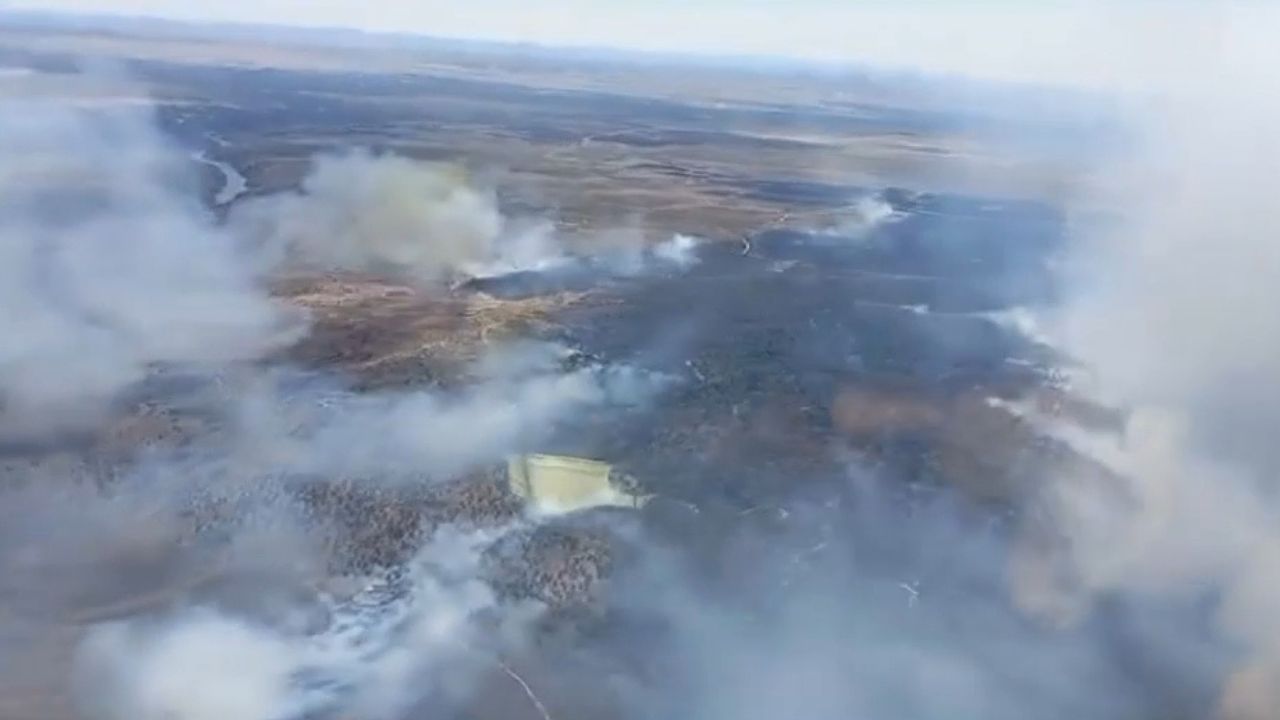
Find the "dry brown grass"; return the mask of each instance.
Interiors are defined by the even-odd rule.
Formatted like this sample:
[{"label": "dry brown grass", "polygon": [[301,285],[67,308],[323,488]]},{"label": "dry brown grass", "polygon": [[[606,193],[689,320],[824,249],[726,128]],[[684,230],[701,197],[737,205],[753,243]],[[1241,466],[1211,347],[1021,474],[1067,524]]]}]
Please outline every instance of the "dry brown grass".
[{"label": "dry brown grass", "polygon": [[834,425],[839,431],[854,437],[895,432],[932,430],[941,424],[945,416],[945,408],[936,400],[931,399],[919,392],[856,386],[850,386],[841,390],[834,401],[831,412]]},{"label": "dry brown grass", "polygon": [[346,274],[282,279],[276,285],[274,294],[312,313],[312,332],[292,350],[293,357],[309,365],[338,368],[356,376],[364,383],[377,386],[458,381],[465,376],[465,366],[482,354],[486,346],[512,338],[533,334],[554,326],[554,313],[583,299],[584,293],[567,293],[522,299],[501,299],[478,293],[452,292],[442,288],[424,289],[378,277]]},{"label": "dry brown grass", "polygon": [[[879,438],[909,436],[928,438],[931,449],[931,466],[942,479],[974,500],[1004,503],[1034,493],[1034,479],[1050,474],[1061,475],[1097,476],[1099,469],[1096,464],[1059,443],[1050,442],[1036,422],[1000,403],[992,402],[988,392],[980,388],[956,395],[933,393],[909,385],[898,386],[889,381],[885,386],[851,385],[842,388],[831,406],[832,422],[835,430],[857,446],[873,446]],[[1020,395],[1023,403],[1039,415],[1099,432],[1123,433],[1124,414],[1053,388],[1034,388]]]},{"label": "dry brown grass", "polygon": [[555,312],[580,302],[588,294],[581,292],[566,292],[558,294],[520,299],[502,299],[483,294],[474,294],[469,297],[466,304],[465,315],[480,342],[485,343],[507,339],[545,329],[554,325],[552,317]]}]

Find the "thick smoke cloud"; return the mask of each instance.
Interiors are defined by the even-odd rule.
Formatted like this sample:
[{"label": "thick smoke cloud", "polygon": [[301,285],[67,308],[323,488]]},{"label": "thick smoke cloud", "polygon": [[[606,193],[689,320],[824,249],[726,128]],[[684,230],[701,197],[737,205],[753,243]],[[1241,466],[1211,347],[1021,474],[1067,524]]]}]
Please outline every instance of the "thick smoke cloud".
[{"label": "thick smoke cloud", "polygon": [[533,618],[536,608],[501,608],[491,588],[479,580],[481,551],[496,536],[491,533],[451,533],[439,534],[411,560],[398,589],[376,581],[348,599],[326,601],[332,629],[319,635],[289,632],[206,607],[183,610],[169,617],[102,624],[92,629],[76,655],[77,682],[89,716],[107,720],[140,719],[288,718],[330,712],[338,705],[361,717],[395,719],[426,698],[441,707],[462,698],[482,669],[511,644],[500,626],[487,628],[482,616],[506,610],[508,626]]},{"label": "thick smoke cloud", "polygon": [[185,155],[153,129],[147,108],[69,106],[55,102],[6,98],[0,116],[0,305],[6,310],[0,318],[0,434],[11,437],[91,425],[112,398],[157,365],[206,365],[256,358],[298,337],[296,321],[256,284],[252,267],[231,236],[217,227],[195,198],[193,176]]},{"label": "thick smoke cloud", "polygon": [[343,154],[318,156],[298,191],[245,201],[235,209],[233,223],[262,243],[272,257],[323,270],[349,270],[396,274],[425,284],[448,279],[465,266],[489,260],[505,227],[493,192],[482,190],[470,184],[461,168],[354,150]]},{"label": "thick smoke cloud", "polygon": [[1280,714],[1280,628],[1273,618],[1280,603],[1280,508],[1275,493],[1280,461],[1273,438],[1280,416],[1280,327],[1265,310],[1280,302],[1276,281],[1280,276],[1279,212],[1272,196],[1280,160],[1278,85],[1268,69],[1276,60],[1274,52],[1243,41],[1254,33],[1239,24],[1257,16],[1256,10],[1224,3],[1210,16],[1217,35],[1212,43],[1198,45],[1155,34],[1134,41],[1186,48],[1186,73],[1152,82],[1160,97],[1133,107],[1131,118],[1141,130],[1139,146],[1102,176],[1104,221],[1095,212],[1080,223],[1078,250],[1069,268],[1074,293],[1058,319],[1058,346],[1088,367],[1093,383],[1080,389],[1123,402],[1132,412],[1123,440],[1093,437],[1056,426],[1054,430],[1107,465],[1115,477],[1060,477],[1044,498],[1058,541],[1024,567],[1053,569],[1034,578],[1020,572],[1020,598],[1030,609],[1081,621],[1095,601],[1118,597],[1141,603],[1199,602],[1211,609],[1214,643],[1227,658],[1225,669],[1210,671],[1209,682],[1220,686],[1216,716],[1224,720],[1263,720]]},{"label": "thick smoke cloud", "polygon": [[501,211],[496,193],[475,183],[462,167],[360,150],[317,156],[298,190],[239,202],[232,212],[231,226],[258,246],[266,266],[318,270],[338,270],[389,274],[424,286],[471,278],[523,272],[561,272],[621,275],[636,275],[652,269],[686,269],[696,263],[695,239],[681,235],[651,246],[638,229],[605,231],[592,238],[590,254],[573,253],[557,234],[554,224],[543,219],[506,217]]}]

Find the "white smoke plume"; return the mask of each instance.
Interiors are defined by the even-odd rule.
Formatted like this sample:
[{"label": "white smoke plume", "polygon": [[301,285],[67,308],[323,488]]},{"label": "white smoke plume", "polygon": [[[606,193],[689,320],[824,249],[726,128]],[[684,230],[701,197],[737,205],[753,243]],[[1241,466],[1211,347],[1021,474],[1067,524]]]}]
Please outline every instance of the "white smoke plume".
[{"label": "white smoke plume", "polygon": [[305,267],[391,273],[426,284],[448,279],[465,265],[489,261],[505,228],[495,195],[470,184],[462,168],[361,151],[318,156],[298,191],[244,201],[234,209],[232,223],[262,244],[277,261],[289,260]]},{"label": "white smoke plume", "polygon": [[644,233],[637,229],[615,229],[592,238],[590,254],[580,255],[580,261],[596,267],[603,273],[623,277],[631,277],[653,272],[677,272],[689,270],[700,262],[697,250],[702,241],[694,237],[677,233],[668,239],[655,243],[646,241]]},{"label": "white smoke plume", "polygon": [[665,263],[677,269],[686,270],[695,265],[700,261],[697,253],[697,249],[701,242],[698,238],[681,234],[675,234],[671,239],[658,244],[651,251],[654,258],[661,263]]},{"label": "white smoke plume", "polygon": [[202,610],[168,628],[145,628],[119,624],[96,627],[80,651],[86,703],[96,706],[88,712],[111,720],[165,718],[200,720],[231,717],[260,718],[280,716],[286,708],[291,678],[301,660],[296,649],[285,638],[249,625],[247,621],[235,620]]},{"label": "white smoke plume", "polygon": [[558,240],[554,223],[545,220],[518,225],[513,222],[508,232],[500,240],[494,252],[482,262],[466,264],[463,269],[468,276],[481,278],[521,272],[534,272],[555,271],[575,262],[575,258],[566,252]]},{"label": "white smoke plume", "polygon": [[1025,570],[1046,565],[1039,554],[1021,568],[1020,600],[1034,610],[1079,617],[1096,598],[1200,598],[1214,607],[1217,640],[1234,660],[1223,673],[1217,717],[1223,720],[1264,720],[1280,716],[1280,628],[1274,613],[1280,606],[1280,504],[1275,496],[1280,467],[1273,436],[1280,420],[1280,326],[1266,309],[1280,304],[1280,211],[1273,197],[1280,170],[1280,88],[1271,69],[1278,60],[1273,45],[1258,42],[1257,23],[1280,28],[1280,15],[1262,4],[1201,4],[1200,40],[1155,31],[1131,42],[1183,53],[1172,74],[1151,79],[1150,96],[1132,107],[1140,146],[1103,177],[1107,221],[1080,224],[1081,247],[1071,267],[1075,293],[1059,319],[1059,346],[1087,367],[1103,395],[1122,399],[1133,411],[1123,441],[1074,437],[1075,442],[1117,472],[1113,480],[1064,476],[1049,488],[1047,501],[1060,542],[1051,553],[1053,571],[1030,576]]},{"label": "white smoke plume", "polygon": [[298,191],[251,199],[235,205],[230,224],[262,250],[267,266],[383,273],[426,285],[470,277],[483,278],[523,272],[571,272],[634,275],[655,269],[686,269],[697,263],[695,239],[677,234],[667,241],[650,245],[639,230],[613,230],[592,235],[581,252],[571,251],[550,221],[503,216],[495,193],[474,183],[462,167],[360,150],[317,157]]},{"label": "white smoke plume", "polygon": [[881,226],[900,217],[900,213],[884,198],[878,195],[870,194],[858,198],[851,205],[836,221],[834,226],[825,232],[857,240],[866,238]]},{"label": "white smoke plume", "polygon": [[545,225],[503,240],[496,261],[466,268],[468,274],[477,279],[495,278],[516,273],[544,274],[549,277],[579,278],[585,281],[602,279],[635,277],[656,273],[678,273],[690,270],[702,261],[697,251],[704,241],[692,236],[676,233],[666,240],[655,243],[648,242],[641,231],[617,229],[592,235],[580,250],[572,251],[556,241],[553,228]]},{"label": "white smoke plume", "polygon": [[[492,534],[446,532],[430,541],[408,565],[403,582],[374,581],[351,597],[327,599],[328,627],[317,634],[292,633],[206,607],[186,610],[167,618],[110,623],[93,628],[77,653],[77,679],[88,716],[108,720],[212,720],[216,718],[288,718],[340,711],[378,720],[394,719],[425,698],[443,704],[460,697],[486,661],[492,663],[504,640],[486,626],[482,615],[499,610],[493,591],[478,579],[481,550],[495,538]],[[510,616],[518,622],[523,611]]]},{"label": "white smoke plume", "polygon": [[558,422],[581,412],[612,405],[631,405],[644,402],[668,386],[672,379],[627,366],[588,367],[568,372],[542,366],[546,351],[539,347],[520,347],[481,362],[490,375],[474,387],[451,393],[428,391],[364,394],[346,392],[310,393],[265,386],[242,398],[239,413],[245,428],[238,450],[249,451],[250,463],[298,473],[325,473],[345,477],[449,478],[480,465],[500,460],[509,452],[533,449],[555,431]]},{"label": "white smoke plume", "polygon": [[0,308],[0,335],[0,434],[10,436],[87,426],[122,389],[144,378],[153,365],[208,365],[255,358],[298,337],[298,327],[255,281],[250,260],[198,204],[191,167],[184,154],[152,128],[149,109],[119,106],[76,107],[58,102],[5,97],[0,113]]}]

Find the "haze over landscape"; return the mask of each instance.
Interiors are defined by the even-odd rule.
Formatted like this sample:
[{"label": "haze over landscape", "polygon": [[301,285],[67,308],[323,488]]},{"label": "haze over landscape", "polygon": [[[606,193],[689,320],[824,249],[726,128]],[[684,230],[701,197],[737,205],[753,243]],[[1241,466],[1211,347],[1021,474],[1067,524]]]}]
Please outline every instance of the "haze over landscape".
[{"label": "haze over landscape", "polygon": [[1279,222],[1279,12],[1274,2],[652,2],[171,2],[54,0],[0,4],[0,473],[0,719],[147,720],[769,718],[1272,720],[1280,716],[1280,456],[1271,437],[1280,425]]},{"label": "haze over landscape", "polygon": [[904,2],[813,0],[785,3],[768,0],[711,0],[635,3],[618,0],[567,0],[534,4],[500,0],[484,0],[462,4],[440,0],[413,3],[340,0],[318,3],[301,0],[231,0],[219,3],[176,3],[165,0],[20,0],[8,3],[12,9],[156,17],[200,22],[247,23],[334,28],[545,45],[854,63],[869,67],[969,76],[974,78],[1092,86],[1122,84],[1132,90],[1184,73],[1200,62],[1195,53],[1213,48],[1220,58],[1235,56],[1259,68],[1258,57],[1270,51],[1270,32],[1280,17],[1275,4],[1266,0],[1235,2],[1131,0],[1063,0],[950,2],[910,0]]}]

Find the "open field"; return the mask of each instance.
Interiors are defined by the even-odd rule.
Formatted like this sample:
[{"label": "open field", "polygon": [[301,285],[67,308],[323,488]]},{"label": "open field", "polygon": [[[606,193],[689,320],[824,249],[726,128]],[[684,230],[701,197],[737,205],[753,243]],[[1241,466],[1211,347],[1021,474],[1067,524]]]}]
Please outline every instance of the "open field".
[{"label": "open field", "polygon": [[69,67],[78,55],[124,62],[144,91],[160,100],[163,125],[192,145],[232,164],[247,176],[251,193],[261,193],[296,185],[313,153],[361,145],[414,157],[460,161],[501,188],[511,207],[548,210],[567,232],[631,225],[656,233],[678,232],[731,240],[790,211],[797,223],[836,210],[862,190],[890,186],[991,195],[1053,198],[1072,181],[1063,168],[1003,149],[989,137],[995,121],[964,120],[910,98],[895,106],[884,88],[809,77],[782,77],[710,69],[673,73],[666,68],[591,62],[519,62],[495,51],[333,49],[293,44],[275,50],[248,42],[132,38],[88,32],[67,34],[0,31],[0,48],[11,63],[56,69]]}]

